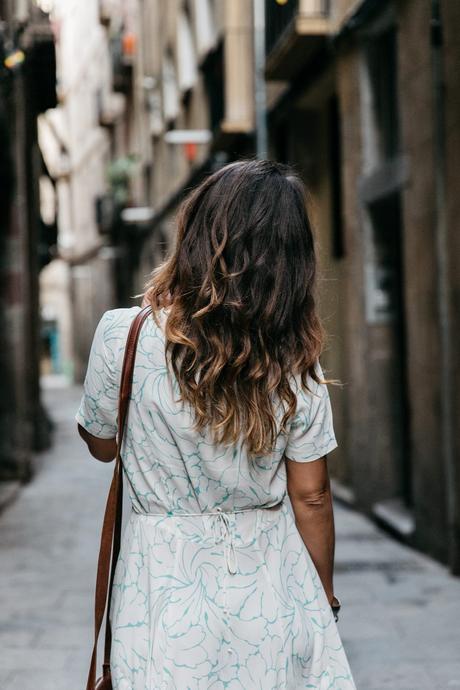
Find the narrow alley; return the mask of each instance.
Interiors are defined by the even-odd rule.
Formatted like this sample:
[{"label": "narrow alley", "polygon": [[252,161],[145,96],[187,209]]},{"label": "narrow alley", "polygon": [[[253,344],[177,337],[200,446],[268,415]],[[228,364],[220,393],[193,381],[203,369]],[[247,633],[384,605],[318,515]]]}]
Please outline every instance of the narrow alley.
[{"label": "narrow alley", "polygon": [[[76,434],[73,417],[80,395],[79,387],[46,386],[45,399],[56,427],[54,448],[39,457],[39,467],[35,480],[23,489],[18,500],[0,515],[0,545],[2,617],[0,623],[0,688],[11,690],[81,690],[85,683],[92,636],[92,602],[96,557],[103,509],[112,467],[89,459]],[[434,561],[397,543],[356,512],[337,504],[335,508],[337,537],[335,585],[344,606],[339,625],[359,690],[447,690],[460,687],[460,582]]]}]

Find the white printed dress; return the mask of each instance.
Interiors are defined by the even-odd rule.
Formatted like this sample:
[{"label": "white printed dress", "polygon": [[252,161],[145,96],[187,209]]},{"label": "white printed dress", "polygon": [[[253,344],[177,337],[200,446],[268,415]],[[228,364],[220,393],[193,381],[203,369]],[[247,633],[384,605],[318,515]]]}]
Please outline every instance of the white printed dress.
[{"label": "white printed dress", "polygon": [[[286,461],[309,462],[326,455],[337,446],[327,385],[310,382],[315,395],[302,391],[296,382],[298,409],[287,435],[279,435],[274,453],[249,460],[242,444],[228,447],[214,445],[208,434],[193,431],[193,416],[184,404],[177,402],[179,390],[166,365],[163,328],[148,317],[139,339],[127,428],[122,450],[125,477],[133,506],[125,527],[115,578],[111,614],[113,637],[111,664],[114,690],[356,690],[335,622],[317,571],[294,523],[286,495]],[[129,327],[140,307],[107,311],[98,325],[92,345],[82,401],[75,419],[94,436],[113,439],[117,431],[117,403],[123,355]],[[167,312],[161,311],[162,324]]]}]

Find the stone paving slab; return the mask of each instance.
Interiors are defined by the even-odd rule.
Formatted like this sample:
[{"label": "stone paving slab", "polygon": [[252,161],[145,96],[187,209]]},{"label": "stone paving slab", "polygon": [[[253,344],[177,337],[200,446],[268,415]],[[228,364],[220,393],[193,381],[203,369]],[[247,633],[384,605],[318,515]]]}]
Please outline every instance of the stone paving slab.
[{"label": "stone paving slab", "polygon": [[450,575],[445,568],[433,560],[397,542],[361,515],[349,509],[336,505],[336,566],[335,589],[344,602],[343,610],[339,624],[343,643],[346,648],[358,690],[447,690],[460,687],[460,580]]},{"label": "stone paving slab", "polygon": [[37,458],[39,468],[33,481],[23,488],[18,499],[0,515],[0,598],[1,604],[0,627],[0,688],[8,690],[84,690],[91,646],[94,581],[99,537],[106,497],[114,465],[100,463],[91,459],[77,435],[73,417],[79,402],[80,388],[59,388],[46,391],[47,404],[56,426],[53,448]]},{"label": "stone paving slab", "polygon": [[[0,690],[84,690],[90,653],[95,569],[102,515],[113,466],[99,463],[88,456],[76,433],[73,419],[81,389],[60,387],[46,389],[46,400],[56,426],[54,447],[38,458],[39,469],[34,479],[0,516]],[[441,565],[393,540],[364,517],[336,502],[336,562],[335,589],[344,604],[339,626],[358,690],[443,690],[460,689],[460,580],[449,575]]]}]

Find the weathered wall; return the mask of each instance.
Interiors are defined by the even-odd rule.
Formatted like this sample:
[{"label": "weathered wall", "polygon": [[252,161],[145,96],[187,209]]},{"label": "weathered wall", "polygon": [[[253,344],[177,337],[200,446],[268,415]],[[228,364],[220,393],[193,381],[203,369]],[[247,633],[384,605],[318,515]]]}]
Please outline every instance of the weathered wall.
[{"label": "weathered wall", "polygon": [[[419,541],[438,556],[445,557],[445,478],[442,464],[440,426],[439,318],[437,300],[437,284],[433,120],[433,109],[430,48],[430,2],[400,3],[398,16],[399,36],[399,85],[402,132],[404,151],[409,158],[410,179],[403,195],[403,205],[405,236],[406,310],[408,344],[409,348],[408,367],[411,413],[411,452],[413,463],[414,510]],[[414,106],[415,102],[417,110],[415,119]]]}]

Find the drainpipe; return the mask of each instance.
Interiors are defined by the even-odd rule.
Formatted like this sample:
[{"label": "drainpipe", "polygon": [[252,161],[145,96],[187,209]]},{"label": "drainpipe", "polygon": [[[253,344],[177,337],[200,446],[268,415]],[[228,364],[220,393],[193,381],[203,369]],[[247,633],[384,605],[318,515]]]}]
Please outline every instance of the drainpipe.
[{"label": "drainpipe", "polygon": [[453,453],[453,437],[454,433],[452,375],[452,339],[450,315],[448,231],[446,213],[446,172],[445,129],[445,87],[443,69],[443,54],[444,42],[440,0],[431,0],[431,46],[433,113],[434,162],[435,184],[435,219],[438,309],[440,324],[441,376],[441,420],[442,450],[446,479],[447,516],[448,536],[448,552],[449,564],[453,574],[460,574],[460,530],[457,499],[457,490],[458,480]]},{"label": "drainpipe", "polygon": [[267,157],[268,141],[266,111],[266,92],[265,69],[265,0],[254,0],[253,5],[253,32],[254,54],[254,82],[255,104],[255,115],[256,155],[258,159],[263,159]]}]

